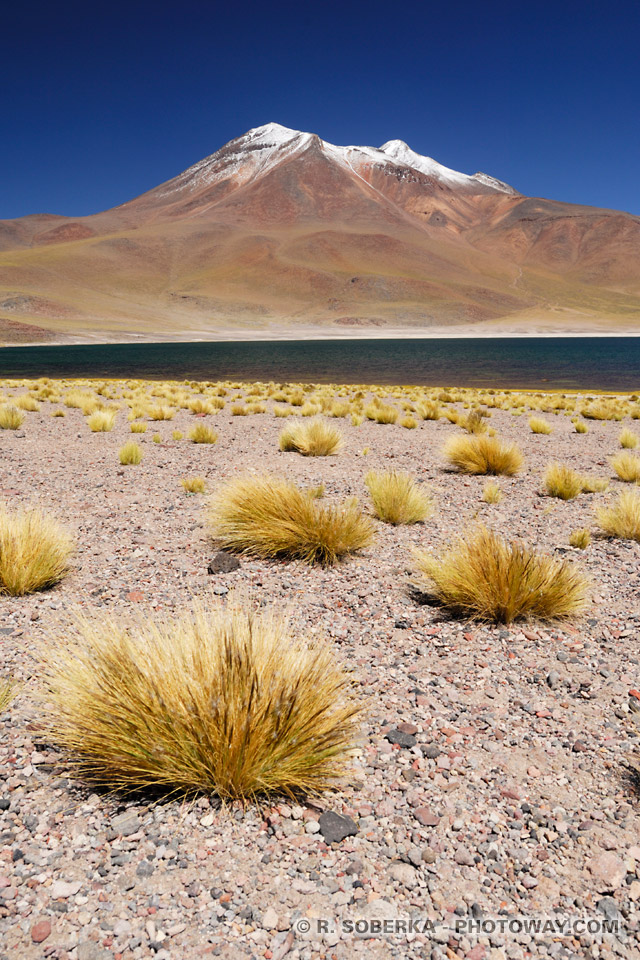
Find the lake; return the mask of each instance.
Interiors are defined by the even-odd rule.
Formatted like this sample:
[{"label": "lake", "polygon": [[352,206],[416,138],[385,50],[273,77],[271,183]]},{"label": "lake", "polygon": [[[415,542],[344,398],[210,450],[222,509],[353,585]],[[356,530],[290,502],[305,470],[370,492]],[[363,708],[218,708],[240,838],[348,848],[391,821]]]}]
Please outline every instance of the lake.
[{"label": "lake", "polygon": [[462,386],[542,389],[633,391],[640,392],[640,337],[537,338],[453,339],[391,339],[130,343],[125,344],[12,347],[0,348],[0,378],[69,377],[159,379],[288,381],[439,386]]}]

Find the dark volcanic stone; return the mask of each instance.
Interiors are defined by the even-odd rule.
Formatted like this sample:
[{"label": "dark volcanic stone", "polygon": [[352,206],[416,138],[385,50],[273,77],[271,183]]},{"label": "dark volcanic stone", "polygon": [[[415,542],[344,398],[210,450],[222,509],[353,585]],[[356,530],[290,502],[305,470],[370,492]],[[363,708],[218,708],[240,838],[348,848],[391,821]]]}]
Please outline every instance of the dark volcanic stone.
[{"label": "dark volcanic stone", "polygon": [[217,552],[209,563],[208,570],[208,574],[228,573],[239,569],[240,565],[240,561],[234,556],[226,551],[220,551]]},{"label": "dark volcanic stone", "polygon": [[320,831],[326,843],[335,843],[340,842],[349,836],[356,835],[358,829],[356,824],[350,817],[342,815],[332,811],[327,811],[322,813],[319,819]]},{"label": "dark volcanic stone", "polygon": [[385,739],[391,743],[406,748],[410,748],[416,744],[416,738],[414,735],[406,733],[399,729],[393,729],[385,734]]}]

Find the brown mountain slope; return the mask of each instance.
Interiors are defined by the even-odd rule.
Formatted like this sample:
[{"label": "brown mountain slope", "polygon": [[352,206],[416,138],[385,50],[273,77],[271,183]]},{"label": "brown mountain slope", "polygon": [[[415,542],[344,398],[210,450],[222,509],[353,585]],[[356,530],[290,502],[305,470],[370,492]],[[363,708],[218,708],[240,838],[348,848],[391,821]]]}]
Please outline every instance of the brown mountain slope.
[{"label": "brown mountain slope", "polygon": [[464,176],[415,153],[396,140],[379,148],[335,147],[315,137],[271,124],[240,137],[178,177],[119,207],[88,217],[32,216],[0,223],[0,322],[0,335],[5,343],[33,328],[33,341],[58,335],[87,340],[316,334],[329,336],[351,331],[464,332],[560,330],[614,332],[640,328],[640,218],[623,213],[524,197],[505,184],[483,174]]}]

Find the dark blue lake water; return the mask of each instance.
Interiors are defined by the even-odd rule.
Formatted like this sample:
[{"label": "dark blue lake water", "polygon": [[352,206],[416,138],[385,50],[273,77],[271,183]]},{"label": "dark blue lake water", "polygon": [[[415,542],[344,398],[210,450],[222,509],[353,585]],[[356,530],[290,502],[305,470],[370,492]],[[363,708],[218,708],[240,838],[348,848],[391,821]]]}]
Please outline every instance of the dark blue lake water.
[{"label": "dark blue lake water", "polygon": [[0,348],[0,377],[76,377],[217,380],[222,379],[442,386],[480,386],[484,387],[640,391],[640,337],[608,338],[541,338],[258,341],[162,343],[17,347]]}]

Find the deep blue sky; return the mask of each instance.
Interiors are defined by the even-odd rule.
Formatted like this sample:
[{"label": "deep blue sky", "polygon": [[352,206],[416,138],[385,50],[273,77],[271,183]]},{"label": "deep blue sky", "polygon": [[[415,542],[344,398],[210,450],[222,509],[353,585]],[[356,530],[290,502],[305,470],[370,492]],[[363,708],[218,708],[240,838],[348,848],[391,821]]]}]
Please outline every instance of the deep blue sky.
[{"label": "deep blue sky", "polygon": [[203,3],[86,2],[10,4],[3,14],[0,65],[0,219],[44,211],[79,216],[119,204],[173,176],[249,128],[270,121],[313,132],[334,143],[378,145],[391,138],[405,139],[414,149],[467,174],[482,170],[509,182],[523,193],[627,210],[640,215],[640,3],[584,0],[435,3],[391,0],[343,3]]}]

